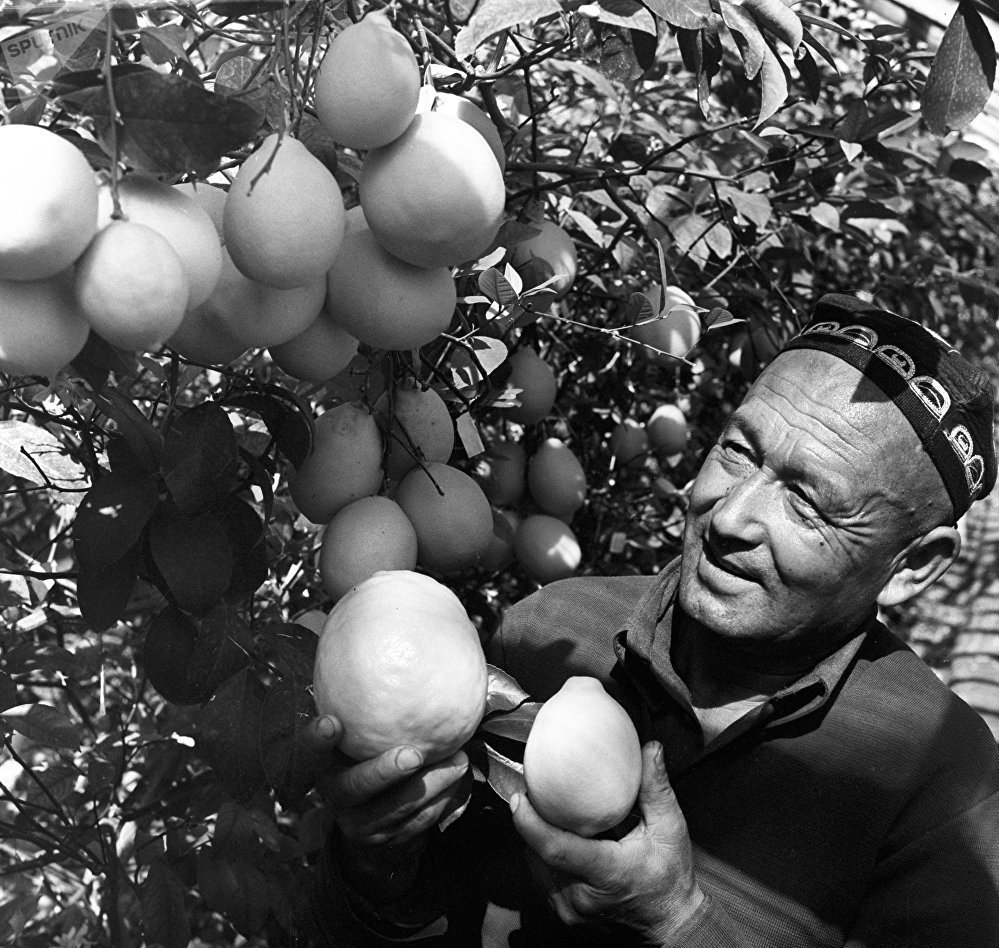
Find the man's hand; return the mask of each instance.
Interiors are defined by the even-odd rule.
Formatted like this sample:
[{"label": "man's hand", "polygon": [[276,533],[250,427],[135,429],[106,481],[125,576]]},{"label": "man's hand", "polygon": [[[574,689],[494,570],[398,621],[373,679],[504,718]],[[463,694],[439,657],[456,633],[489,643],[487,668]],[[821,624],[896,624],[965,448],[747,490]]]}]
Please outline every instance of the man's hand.
[{"label": "man's hand", "polygon": [[369,847],[393,846],[412,840],[430,829],[443,817],[461,805],[469,793],[467,756],[460,750],[447,759],[425,767],[422,756],[416,748],[405,746],[391,749],[367,761],[352,761],[336,749],[344,731],[337,718],[327,714],[312,720],[306,730],[306,743],[328,763],[317,782],[318,789],[331,808],[343,836],[353,844]]},{"label": "man's hand", "polygon": [[643,773],[639,800],[642,822],[619,841],[587,839],[550,825],[539,816],[524,794],[517,794],[511,801],[515,826],[534,854],[538,877],[554,910],[565,924],[612,923],[623,925],[653,943],[663,943],[693,915],[704,897],[694,877],[692,851],[686,824],[664,769],[661,744],[652,741],[643,747]]}]

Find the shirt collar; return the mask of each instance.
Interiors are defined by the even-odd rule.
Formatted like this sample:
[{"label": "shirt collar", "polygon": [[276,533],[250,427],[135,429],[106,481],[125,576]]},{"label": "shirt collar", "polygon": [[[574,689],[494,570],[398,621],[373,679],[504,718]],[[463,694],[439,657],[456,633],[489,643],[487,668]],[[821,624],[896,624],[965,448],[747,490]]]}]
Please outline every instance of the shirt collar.
[{"label": "shirt collar", "polygon": [[[615,639],[618,671],[635,688],[652,712],[657,710],[670,698],[689,710],[691,703],[689,690],[675,670],[671,660],[672,614],[679,578],[680,561],[678,556],[663,569]],[[872,612],[871,620],[864,623],[859,632],[796,681],[777,692],[752,716],[766,726],[792,721],[816,710],[828,701],[845,675],[877,616]]]}]

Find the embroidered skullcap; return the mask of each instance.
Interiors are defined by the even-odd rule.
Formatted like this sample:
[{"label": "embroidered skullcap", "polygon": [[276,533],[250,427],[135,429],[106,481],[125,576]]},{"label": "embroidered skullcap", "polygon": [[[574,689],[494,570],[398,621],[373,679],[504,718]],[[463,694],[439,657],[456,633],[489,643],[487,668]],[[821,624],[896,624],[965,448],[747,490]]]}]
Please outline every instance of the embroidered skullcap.
[{"label": "embroidered skullcap", "polygon": [[939,472],[952,503],[956,520],[967,511],[972,502],[988,494],[996,482],[997,465],[993,426],[994,389],[987,374],[960,355],[943,338],[914,321],[848,295],[832,293],[819,298],[811,321],[781,349],[818,349],[845,360],[871,379],[905,415]]}]

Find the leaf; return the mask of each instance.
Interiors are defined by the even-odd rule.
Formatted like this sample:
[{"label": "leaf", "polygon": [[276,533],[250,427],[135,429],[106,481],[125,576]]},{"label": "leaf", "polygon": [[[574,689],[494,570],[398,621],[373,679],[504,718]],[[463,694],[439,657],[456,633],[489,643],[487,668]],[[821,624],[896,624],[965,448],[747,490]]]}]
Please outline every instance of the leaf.
[{"label": "leaf", "polygon": [[811,219],[824,228],[837,232],[840,230],[840,216],[838,210],[832,205],[824,201],[818,203],[809,210],[809,215]]},{"label": "leaf", "polygon": [[541,702],[526,701],[511,711],[505,712],[500,712],[490,715],[480,724],[479,731],[517,741],[522,743],[526,741],[535,719],[542,706]]},{"label": "leaf", "polygon": [[6,710],[17,705],[19,702],[17,685],[10,676],[5,671],[0,671],[0,711]]},{"label": "leaf", "polygon": [[760,70],[765,56],[765,42],[762,34],[754,19],[745,12],[741,6],[726,0],[722,0],[721,7],[722,17],[732,34],[743,60],[745,76],[749,79],[754,78]]},{"label": "leaf", "polygon": [[99,566],[81,566],[77,580],[77,599],[82,617],[93,631],[102,631],[110,627],[124,615],[136,583],[141,556],[139,547],[135,546],[114,562]]},{"label": "leaf", "polygon": [[496,268],[491,268],[480,273],[478,280],[479,289],[489,300],[497,303],[506,308],[517,301],[517,294],[510,282]]},{"label": "leaf", "polygon": [[562,7],[558,0],[481,0],[467,23],[457,34],[454,46],[457,56],[461,59],[469,58],[484,41],[501,31],[545,17],[562,13]]},{"label": "leaf", "polygon": [[756,123],[756,128],[777,112],[787,99],[788,93],[787,77],[782,62],[769,44],[765,42],[763,63],[760,70],[761,90],[761,101],[759,113]]},{"label": "leaf", "polygon": [[710,0],[643,0],[644,4],[658,17],[673,26],[689,30],[698,30],[708,25],[712,19],[712,12]]},{"label": "leaf", "polygon": [[93,394],[92,398],[96,406],[106,415],[115,422],[119,433],[131,450],[138,464],[148,471],[152,471],[158,468],[163,446],[162,438],[146,417],[131,400],[116,389],[107,388]]},{"label": "leaf", "polygon": [[518,684],[514,678],[501,668],[487,664],[488,678],[486,708],[486,715],[496,712],[504,712],[514,710],[530,698],[529,694]]},{"label": "leaf", "polygon": [[260,754],[261,713],[265,689],[251,668],[244,668],[226,680],[202,709],[200,739],[218,780],[229,795],[238,800],[247,800],[266,782]]},{"label": "leaf", "polygon": [[143,924],[147,943],[161,945],[165,948],[186,948],[191,938],[189,914],[185,905],[185,890],[179,879],[162,858],[154,856],[149,865],[149,870],[140,890],[140,900]]},{"label": "leaf", "polygon": [[73,523],[72,534],[75,555],[81,566],[94,570],[106,567],[118,560],[136,544],[143,530],[153,515],[159,501],[159,489],[155,475],[149,474],[136,479],[113,471],[104,475],[90,487],[79,506]]},{"label": "leaf", "polygon": [[264,699],[261,714],[260,753],[268,783],[276,792],[283,807],[300,802],[314,785],[319,766],[318,756],[303,739],[304,728],[317,712],[309,688],[312,677],[286,673],[270,687]]},{"label": "leaf", "polygon": [[156,27],[144,27],[139,32],[143,48],[151,60],[157,64],[165,64],[176,58],[187,62],[188,58],[185,46],[188,36],[186,29],[178,24],[169,24]]},{"label": "leaf", "polygon": [[508,353],[507,346],[500,340],[485,336],[473,336],[463,341],[463,345],[456,345],[450,357],[449,367],[451,382],[456,388],[469,388],[477,385],[504,363]]},{"label": "leaf", "polygon": [[197,704],[208,700],[220,685],[248,663],[249,659],[241,643],[244,632],[238,616],[222,604],[207,616],[197,621],[186,615],[175,606],[169,605],[160,610],[150,623],[143,646],[143,661],[149,681],[165,699],[179,705]]},{"label": "leaf", "polygon": [[33,741],[48,746],[76,751],[80,748],[82,736],[79,726],[63,713],[52,706],[42,703],[30,703],[15,706],[0,713],[0,719],[16,731]]},{"label": "leaf", "polygon": [[759,229],[763,229],[772,217],[773,210],[770,198],[764,193],[748,193],[737,188],[728,186],[719,187],[719,192],[733,207],[742,217],[750,221]]},{"label": "leaf", "polygon": [[[143,70],[114,79],[113,89],[119,117],[118,142],[125,158],[137,168],[154,174],[203,173],[213,170],[223,156],[250,141],[262,124],[263,116],[258,110],[234,98],[210,92],[201,86],[175,75]],[[97,87],[63,96],[93,120],[102,137],[107,137],[111,129],[113,113],[105,88]]]},{"label": "leaf", "polygon": [[228,537],[233,556],[231,580],[226,591],[227,600],[237,601],[251,595],[266,581],[268,574],[268,549],[265,540],[264,523],[254,508],[240,499],[233,497],[225,510],[222,521]]},{"label": "leaf", "polygon": [[171,504],[161,504],[149,527],[149,544],[153,561],[166,584],[168,591],[182,608],[193,613],[206,613],[225,593],[231,580],[233,557],[226,531],[220,521],[210,516],[189,517]]},{"label": "leaf", "polygon": [[199,889],[209,907],[224,914],[238,932],[246,938],[250,938],[262,928],[270,908],[270,890],[265,876],[259,869],[242,859],[232,859],[216,856],[209,847],[203,847],[198,851],[197,864],[197,877]]},{"label": "leaf", "polygon": [[722,260],[726,259],[731,254],[733,247],[733,240],[732,235],[728,227],[722,222],[709,229],[705,236],[705,241],[710,248],[717,257]]},{"label": "leaf", "polygon": [[17,420],[0,421],[0,468],[12,475],[22,478],[32,484],[43,485],[46,478],[55,486],[67,489],[78,489],[85,486],[88,481],[85,469],[76,461],[69,457],[67,449],[55,434],[40,426]]},{"label": "leaf", "polygon": [[274,821],[260,810],[245,806],[232,800],[225,800],[219,808],[212,836],[212,852],[220,856],[237,858],[254,858],[264,855],[265,851],[278,852],[281,847],[281,835]]},{"label": "leaf", "polygon": [[996,75],[996,50],[989,31],[971,0],[961,0],[945,32],[933,61],[921,97],[921,110],[929,131],[941,136],[967,125],[982,111],[991,94]]},{"label": "leaf", "polygon": [[294,467],[298,468],[311,451],[314,437],[314,424],[311,413],[295,394],[277,385],[266,385],[262,391],[250,391],[240,392],[227,396],[222,403],[227,406],[246,409],[259,415],[280,449]]},{"label": "leaf", "polygon": [[595,3],[590,3],[578,8],[579,13],[609,25],[633,30],[637,30],[656,36],[656,27],[654,18],[648,9],[636,0],[599,0]]},{"label": "leaf", "polygon": [[236,486],[237,457],[236,438],[228,415],[218,404],[206,402],[179,414],[165,435],[162,468],[164,479],[174,501],[184,513],[192,516],[220,506]]},{"label": "leaf", "polygon": [[483,741],[474,738],[466,747],[476,779],[485,780],[489,785],[507,804],[515,793],[525,793],[526,785],[523,775],[523,765],[508,758]]}]

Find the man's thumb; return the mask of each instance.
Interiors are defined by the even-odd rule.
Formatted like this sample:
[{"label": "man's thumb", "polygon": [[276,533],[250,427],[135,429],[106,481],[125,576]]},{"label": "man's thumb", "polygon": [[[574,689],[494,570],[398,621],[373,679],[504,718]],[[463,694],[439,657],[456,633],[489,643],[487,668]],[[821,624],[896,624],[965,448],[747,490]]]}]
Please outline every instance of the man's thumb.
[{"label": "man's thumb", "polygon": [[682,816],[666,771],[662,744],[657,741],[650,741],[642,747],[643,766],[639,797],[639,803],[645,825],[652,827],[664,822],[672,827]]}]

